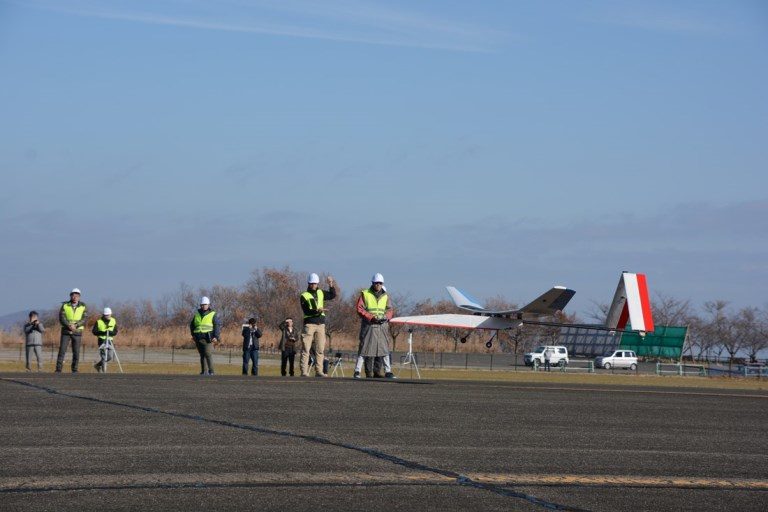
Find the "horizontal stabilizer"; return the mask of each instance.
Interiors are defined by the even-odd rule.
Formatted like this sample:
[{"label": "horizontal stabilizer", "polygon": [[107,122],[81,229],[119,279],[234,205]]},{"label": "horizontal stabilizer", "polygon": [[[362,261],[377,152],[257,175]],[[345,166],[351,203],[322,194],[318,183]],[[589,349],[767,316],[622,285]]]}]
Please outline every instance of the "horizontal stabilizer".
[{"label": "horizontal stabilizer", "polygon": [[390,324],[402,324],[412,326],[423,326],[445,328],[476,329],[495,330],[504,330],[518,327],[521,321],[506,318],[458,314],[439,314],[437,315],[426,315],[391,318]]},{"label": "horizontal stabilizer", "polygon": [[541,315],[551,315],[558,311],[562,311],[574,295],[575,291],[562,286],[555,286],[527,305],[522,308],[520,312]]}]

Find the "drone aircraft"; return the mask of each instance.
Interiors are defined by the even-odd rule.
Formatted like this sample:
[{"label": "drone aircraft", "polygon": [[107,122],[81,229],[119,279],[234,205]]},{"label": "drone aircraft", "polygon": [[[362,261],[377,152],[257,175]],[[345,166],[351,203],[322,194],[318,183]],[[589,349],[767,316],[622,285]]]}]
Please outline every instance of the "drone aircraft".
[{"label": "drone aircraft", "polygon": [[[555,286],[528,304],[519,309],[498,311],[487,309],[460,290],[452,286],[447,287],[448,292],[457,307],[472,314],[443,314],[397,317],[390,320],[391,324],[405,324],[410,330],[413,326],[496,331],[486,345],[490,349],[494,338],[498,336],[499,331],[515,329],[528,325],[606,330],[613,332],[624,329],[629,324],[632,331],[638,332],[642,337],[647,332],[652,332],[654,328],[646,277],[642,274],[623,272],[621,276],[604,324],[569,324],[556,321],[555,314],[563,310],[576,292],[563,286]],[[461,340],[466,343],[466,337]]]}]

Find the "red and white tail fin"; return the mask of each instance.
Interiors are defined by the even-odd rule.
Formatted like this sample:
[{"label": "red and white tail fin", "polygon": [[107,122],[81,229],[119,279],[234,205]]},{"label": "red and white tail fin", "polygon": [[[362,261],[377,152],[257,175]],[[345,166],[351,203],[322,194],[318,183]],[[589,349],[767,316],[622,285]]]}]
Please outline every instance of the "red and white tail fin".
[{"label": "red and white tail fin", "polygon": [[623,272],[606,318],[606,327],[610,329],[623,330],[629,320],[633,331],[646,332],[652,332],[654,328],[653,320],[646,278],[645,274],[639,274]]}]

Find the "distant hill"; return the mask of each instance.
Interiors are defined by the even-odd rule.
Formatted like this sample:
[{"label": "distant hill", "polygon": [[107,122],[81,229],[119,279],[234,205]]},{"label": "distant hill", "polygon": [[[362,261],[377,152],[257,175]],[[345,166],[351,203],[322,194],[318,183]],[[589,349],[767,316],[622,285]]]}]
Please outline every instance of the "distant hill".
[{"label": "distant hill", "polygon": [[16,330],[25,323],[28,317],[28,311],[24,310],[8,314],[0,317],[0,329],[10,332]]},{"label": "distant hill", "polygon": [[[24,310],[0,316],[0,329],[9,332],[13,332],[13,331],[21,328],[28,318],[29,310]],[[53,310],[39,310],[38,312],[41,317],[46,317],[56,312]]]}]

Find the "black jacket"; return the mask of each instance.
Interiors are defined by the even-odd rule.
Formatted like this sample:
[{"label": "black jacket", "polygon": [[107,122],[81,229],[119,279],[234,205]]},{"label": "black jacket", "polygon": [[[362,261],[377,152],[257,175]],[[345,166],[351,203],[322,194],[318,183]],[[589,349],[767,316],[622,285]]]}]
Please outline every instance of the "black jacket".
[{"label": "black jacket", "polygon": [[252,341],[255,350],[259,350],[259,340],[262,336],[262,332],[258,327],[252,331],[249,324],[244,324],[242,329],[243,345],[243,351],[248,350],[250,342]]}]

